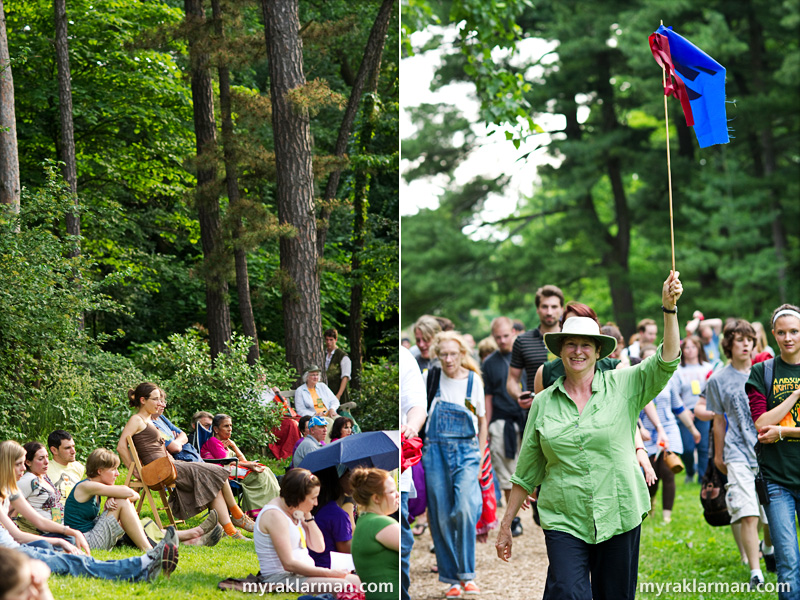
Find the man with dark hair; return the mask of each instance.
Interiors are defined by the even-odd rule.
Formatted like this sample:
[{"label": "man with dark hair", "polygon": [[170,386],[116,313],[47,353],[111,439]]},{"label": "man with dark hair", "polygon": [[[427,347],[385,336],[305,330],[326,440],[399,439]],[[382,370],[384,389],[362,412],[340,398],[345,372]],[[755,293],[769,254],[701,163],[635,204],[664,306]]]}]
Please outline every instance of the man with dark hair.
[{"label": "man with dark hair", "polygon": [[48,435],[48,445],[52,458],[48,466],[47,475],[57,489],[61,492],[62,498],[66,499],[76,483],[83,479],[85,472],[85,466],[76,460],[76,454],[75,443],[71,434],[63,430],[56,430]]},{"label": "man with dark hair", "polygon": [[[707,383],[705,393],[708,410],[713,411],[714,461],[718,469],[727,476],[726,501],[731,518],[731,528],[741,527],[741,542],[750,571],[751,586],[763,583],[764,579],[759,562],[758,522],[760,518],[765,527],[765,543],[768,539],[767,517],[759,503],[755,488],[755,475],[759,469],[754,448],[757,440],[757,432],[750,414],[750,405],[745,389],[752,365],[751,352],[755,343],[756,334],[749,322],[738,318],[726,324],[723,335],[722,348],[731,363],[712,374]],[[767,545],[764,549],[764,558],[769,570],[775,570],[774,551]]]},{"label": "man with dark hair", "polygon": [[519,398],[522,391],[521,382],[522,371],[526,370],[527,385],[526,390],[533,390],[535,374],[538,368],[548,360],[548,351],[544,344],[543,337],[545,333],[560,332],[560,321],[564,307],[564,296],[560,288],[553,285],[546,285],[539,288],[536,293],[535,300],[536,307],[540,322],[539,327],[528,331],[518,336],[514,342],[506,387],[510,398],[519,402],[520,407],[527,410],[531,406],[532,396],[528,393]]},{"label": "man with dark hair", "polygon": [[352,365],[351,360],[344,351],[337,347],[338,335],[338,331],[334,328],[329,328],[324,333],[324,340],[326,353],[325,360],[325,366],[327,378],[327,385],[334,393],[342,404],[348,402],[349,398],[347,387],[348,382],[351,377],[351,373]]}]

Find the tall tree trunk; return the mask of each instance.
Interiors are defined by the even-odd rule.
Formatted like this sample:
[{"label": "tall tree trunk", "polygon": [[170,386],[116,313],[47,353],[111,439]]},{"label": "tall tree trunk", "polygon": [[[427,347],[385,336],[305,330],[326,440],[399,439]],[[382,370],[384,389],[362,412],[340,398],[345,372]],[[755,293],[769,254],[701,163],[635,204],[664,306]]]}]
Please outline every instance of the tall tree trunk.
[{"label": "tall tree trunk", "polygon": [[[351,388],[359,390],[363,365],[363,286],[364,274],[362,270],[361,255],[365,247],[365,237],[368,212],[368,196],[370,175],[364,168],[357,172],[355,180],[353,236],[353,248],[351,260],[351,271],[354,281],[351,287],[351,297],[349,327],[351,370]],[[380,107],[377,96],[377,86],[380,63],[379,61],[371,77],[371,89],[365,100],[363,124],[360,136],[360,149],[362,154],[369,153],[376,123],[379,117]]]},{"label": "tall tree trunk", "polygon": [[[379,70],[389,23],[391,19],[394,0],[383,0],[382,4],[376,17],[365,48],[359,70],[350,94],[345,112],[338,134],[334,155],[338,157],[344,156],[347,145],[364,88],[368,79],[372,79],[374,73]],[[341,174],[341,169],[336,169],[329,176],[324,194],[320,218],[320,224],[317,234],[317,252],[321,258],[324,254],[324,249],[332,203],[336,195]]]},{"label": "tall tree trunk", "polygon": [[[65,214],[65,221],[67,234],[75,237],[74,245],[69,252],[69,256],[78,257],[82,253],[79,238],[81,231],[81,222],[78,210],[77,181],[76,152],[74,138],[72,97],[71,92],[71,74],[68,43],[68,23],[66,9],[66,0],[54,0],[55,42],[57,71],[58,76],[60,128],[60,159],[63,164],[63,175],[69,186],[73,200],[74,210]],[[84,327],[84,316],[82,312],[78,317],[80,328]]]},{"label": "tall tree trunk", "polygon": [[6,23],[3,0],[0,0],[0,203],[10,205],[13,212],[18,213],[20,206],[20,179],[15,115],[14,87],[7,36]]},{"label": "tall tree trunk", "polygon": [[306,364],[313,362],[320,366],[323,360],[323,347],[321,317],[319,271],[316,241],[316,220],[313,197],[313,181],[310,125],[307,109],[292,104],[288,92],[306,84],[303,69],[302,43],[299,33],[298,6],[297,0],[261,0],[269,65],[273,131],[275,149],[278,213],[279,223],[292,225],[296,231],[295,237],[282,236],[280,242],[280,265],[284,276],[283,311],[287,359],[300,373]]},{"label": "tall tree trunk", "polygon": [[230,310],[227,300],[228,288],[226,274],[227,260],[222,242],[219,200],[216,182],[216,130],[214,116],[213,95],[208,52],[200,43],[206,37],[205,28],[206,20],[202,0],[185,0],[186,19],[189,26],[189,52],[191,67],[191,82],[197,158],[197,186],[196,197],[204,258],[204,273],[206,288],[207,319],[212,359],[224,351],[231,336]]},{"label": "tall tree trunk", "polygon": [[[232,116],[229,71],[224,57],[225,53],[224,49],[220,54],[218,67],[219,77],[220,103],[222,126],[222,135],[228,198],[232,208],[240,202],[240,194],[238,182],[237,156],[234,138],[234,130]],[[233,227],[234,260],[236,272],[236,283],[239,309],[243,333],[252,340],[247,359],[251,366],[257,364],[259,357],[259,349],[257,332],[251,300],[246,249],[240,245],[240,241],[243,224],[241,219],[237,218]],[[225,36],[222,11],[219,0],[211,0],[214,22],[215,32],[220,41],[224,41]]]}]

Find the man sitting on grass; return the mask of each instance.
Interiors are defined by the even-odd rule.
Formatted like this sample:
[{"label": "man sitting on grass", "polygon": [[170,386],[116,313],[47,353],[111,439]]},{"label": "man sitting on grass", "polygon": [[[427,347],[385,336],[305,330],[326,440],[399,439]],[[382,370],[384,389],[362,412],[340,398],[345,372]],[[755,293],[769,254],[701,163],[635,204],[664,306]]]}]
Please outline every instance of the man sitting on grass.
[{"label": "man sitting on grass", "polygon": [[[77,483],[65,504],[65,524],[83,533],[91,549],[111,550],[126,533],[139,550],[150,551],[152,546],[137,515],[134,504],[139,498],[139,493],[124,485],[116,485],[120,460],[118,456],[105,448],[99,448],[92,452],[87,461],[87,478]],[[178,540],[190,545],[215,545],[224,535],[223,529],[217,522],[217,513],[212,510],[206,520],[200,526],[186,530],[178,531]],[[105,509],[101,513],[100,500],[103,496],[107,498]]]},{"label": "man sitting on grass", "polygon": [[85,471],[84,465],[77,461],[75,443],[71,434],[63,430],[56,430],[48,435],[47,445],[53,457],[48,466],[47,475],[52,482],[55,488],[59,490],[63,499],[68,497],[74,485],[84,477]]}]

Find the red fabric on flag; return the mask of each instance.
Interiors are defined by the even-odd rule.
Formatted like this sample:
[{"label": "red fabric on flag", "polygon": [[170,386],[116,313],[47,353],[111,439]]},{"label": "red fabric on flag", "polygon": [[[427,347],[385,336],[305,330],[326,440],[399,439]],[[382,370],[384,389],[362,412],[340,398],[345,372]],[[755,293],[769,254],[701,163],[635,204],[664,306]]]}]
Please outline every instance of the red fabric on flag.
[{"label": "red fabric on flag", "polygon": [[[651,50],[656,61],[659,65],[666,69],[666,75],[664,87],[664,94],[668,96],[672,95],[680,100],[681,104],[686,120],[688,126],[694,126],[694,120],[693,114],[685,84],[676,72],[670,52],[669,42],[666,36],[656,33],[649,35],[649,42]],[[673,85],[672,77],[676,78]]]}]

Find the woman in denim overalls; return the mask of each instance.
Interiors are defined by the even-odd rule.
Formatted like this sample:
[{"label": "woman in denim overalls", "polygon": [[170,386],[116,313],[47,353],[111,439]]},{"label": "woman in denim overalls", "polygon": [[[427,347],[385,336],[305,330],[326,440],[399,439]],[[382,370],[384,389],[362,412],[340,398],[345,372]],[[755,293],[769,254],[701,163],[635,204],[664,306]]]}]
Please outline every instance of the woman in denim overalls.
[{"label": "woman in denim overalls", "polygon": [[479,373],[479,367],[471,357],[464,341],[457,333],[451,331],[437,334],[431,350],[441,360],[442,370],[439,386],[428,417],[423,462],[425,468],[430,527],[435,547],[440,581],[450,584],[445,598],[459,598],[464,594],[477,595],[480,591],[475,583],[475,560],[476,526],[481,513],[481,492],[479,484],[480,448],[485,447],[487,434],[483,385]]}]

